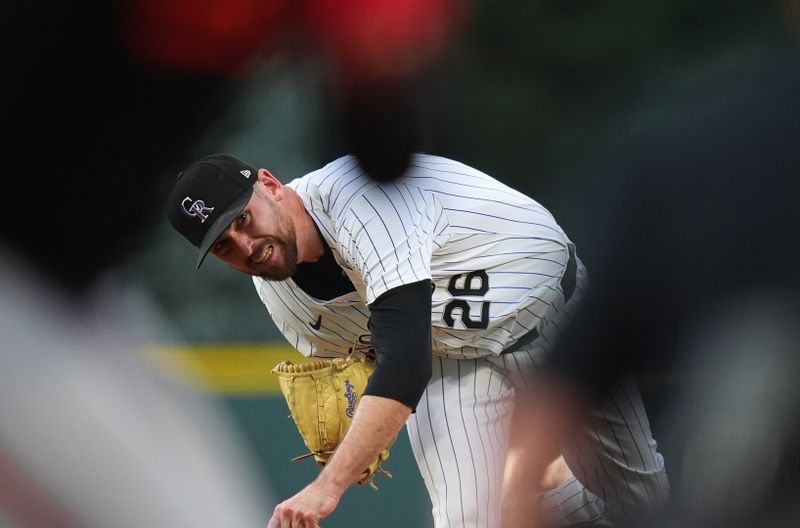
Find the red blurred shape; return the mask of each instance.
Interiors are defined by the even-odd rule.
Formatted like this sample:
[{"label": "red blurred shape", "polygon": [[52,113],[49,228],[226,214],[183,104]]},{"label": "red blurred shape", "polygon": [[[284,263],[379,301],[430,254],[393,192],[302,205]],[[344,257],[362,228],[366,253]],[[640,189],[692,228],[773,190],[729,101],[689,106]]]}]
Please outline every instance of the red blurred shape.
[{"label": "red blurred shape", "polygon": [[272,52],[280,40],[288,18],[289,0],[122,0],[122,38],[127,51],[137,59],[157,68],[168,70],[197,71],[218,74],[228,74],[235,71],[256,54]]},{"label": "red blurred shape", "polygon": [[308,33],[316,40],[321,51],[348,75],[367,78],[404,77],[414,74],[435,63],[448,43],[460,28],[465,18],[466,11],[464,2],[460,0],[315,0],[308,3],[305,20]]}]

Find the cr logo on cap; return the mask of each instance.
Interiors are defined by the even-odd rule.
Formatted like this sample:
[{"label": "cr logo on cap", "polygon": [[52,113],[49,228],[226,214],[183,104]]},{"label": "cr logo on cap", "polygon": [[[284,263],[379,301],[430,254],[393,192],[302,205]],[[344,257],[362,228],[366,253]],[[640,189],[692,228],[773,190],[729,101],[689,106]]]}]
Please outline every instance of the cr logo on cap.
[{"label": "cr logo on cap", "polygon": [[215,207],[206,207],[203,200],[195,200],[187,209],[186,203],[193,200],[187,196],[181,203],[182,209],[185,215],[191,217],[199,217],[203,224],[208,217],[209,213],[213,211]]}]

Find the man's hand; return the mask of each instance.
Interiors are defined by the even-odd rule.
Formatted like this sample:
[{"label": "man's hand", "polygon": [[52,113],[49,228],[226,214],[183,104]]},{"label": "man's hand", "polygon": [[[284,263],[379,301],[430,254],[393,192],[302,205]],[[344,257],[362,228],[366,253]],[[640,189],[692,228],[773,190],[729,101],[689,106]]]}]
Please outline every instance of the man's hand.
[{"label": "man's hand", "polygon": [[324,489],[324,485],[315,481],[292,497],[277,505],[267,528],[318,528],[320,520],[331,514],[338,504],[340,498],[339,494]]},{"label": "man's hand", "polygon": [[321,519],[331,514],[338,504],[341,496],[359,477],[363,471],[396,436],[410,415],[411,409],[400,402],[382,397],[364,395],[360,401],[351,425],[341,444],[315,481],[293,497],[277,506],[267,528],[317,528]]}]

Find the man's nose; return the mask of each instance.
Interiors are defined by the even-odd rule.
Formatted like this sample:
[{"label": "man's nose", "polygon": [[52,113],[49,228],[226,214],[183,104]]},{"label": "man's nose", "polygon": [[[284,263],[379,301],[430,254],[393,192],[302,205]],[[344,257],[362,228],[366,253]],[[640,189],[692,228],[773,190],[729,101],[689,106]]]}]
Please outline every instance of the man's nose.
[{"label": "man's nose", "polygon": [[248,257],[252,254],[254,246],[254,241],[249,237],[243,234],[237,234],[232,237],[235,244],[239,251],[246,257]]}]

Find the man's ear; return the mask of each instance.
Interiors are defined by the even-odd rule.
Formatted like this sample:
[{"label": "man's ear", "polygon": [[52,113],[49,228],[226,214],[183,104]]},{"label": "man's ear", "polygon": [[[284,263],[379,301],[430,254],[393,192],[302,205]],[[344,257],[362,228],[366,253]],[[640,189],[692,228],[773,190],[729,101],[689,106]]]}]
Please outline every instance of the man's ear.
[{"label": "man's ear", "polygon": [[258,176],[258,182],[265,187],[265,189],[271,196],[277,200],[281,200],[283,197],[283,185],[267,170],[263,168],[258,170],[257,178]]}]

